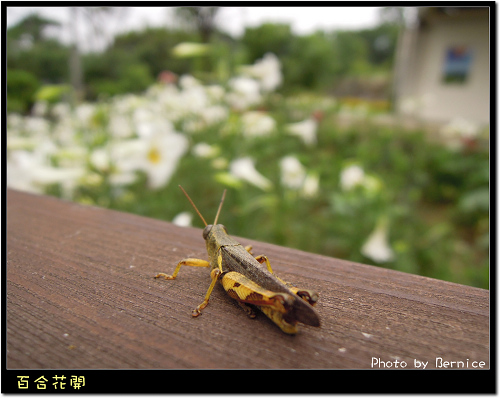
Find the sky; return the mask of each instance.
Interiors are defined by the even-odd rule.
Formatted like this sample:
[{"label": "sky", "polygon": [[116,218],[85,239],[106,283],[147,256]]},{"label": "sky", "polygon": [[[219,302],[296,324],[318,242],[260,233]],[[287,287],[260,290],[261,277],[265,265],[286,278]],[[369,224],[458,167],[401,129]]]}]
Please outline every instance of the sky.
[{"label": "sky", "polygon": [[[243,34],[245,26],[257,26],[265,22],[289,23],[294,33],[299,35],[312,33],[319,29],[327,31],[343,29],[359,29],[375,27],[379,21],[379,7],[223,7],[218,16],[218,23],[221,29],[235,36],[239,36]],[[100,25],[103,34],[109,42],[115,33],[121,33],[132,30],[139,30],[147,26],[172,26],[176,24],[171,7],[117,7],[113,16],[106,18],[106,23]],[[45,17],[57,20],[62,23],[62,33],[60,39],[64,42],[69,42],[70,30],[76,24],[72,23],[71,13],[68,7],[7,7],[7,27],[11,26],[32,12],[37,12]],[[86,20],[82,17],[78,24],[80,40],[84,47],[99,47],[99,43],[93,43],[91,31]]]}]

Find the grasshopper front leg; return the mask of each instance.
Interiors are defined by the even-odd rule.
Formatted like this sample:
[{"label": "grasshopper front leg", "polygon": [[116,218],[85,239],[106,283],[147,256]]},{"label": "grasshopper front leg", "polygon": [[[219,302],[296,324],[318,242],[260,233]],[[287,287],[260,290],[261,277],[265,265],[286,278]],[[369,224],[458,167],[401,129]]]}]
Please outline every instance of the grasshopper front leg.
[{"label": "grasshopper front leg", "polygon": [[199,305],[192,311],[192,316],[195,317],[199,316],[201,314],[201,310],[205,308],[208,304],[209,299],[211,294],[218,279],[221,273],[221,271],[217,268],[216,268],[211,271],[211,278],[212,280],[205,297],[204,301]]},{"label": "grasshopper front leg", "polygon": [[[210,263],[208,261],[199,259],[191,258],[187,258],[180,261],[177,265],[172,275],[170,275],[163,273],[158,273],[155,278],[163,277],[167,280],[172,280],[176,278],[179,271],[182,266],[210,267]],[[203,302],[195,308],[192,312],[192,316],[196,317],[201,314],[201,310],[207,306],[209,298],[217,280],[220,274],[220,269],[214,269],[211,273],[212,280]]]},{"label": "grasshopper front leg", "polygon": [[172,275],[170,275],[163,273],[158,273],[154,278],[164,277],[167,280],[172,280],[176,278],[182,265],[187,266],[206,267],[210,267],[210,263],[208,261],[200,259],[192,258],[188,258],[181,260],[177,265]]}]

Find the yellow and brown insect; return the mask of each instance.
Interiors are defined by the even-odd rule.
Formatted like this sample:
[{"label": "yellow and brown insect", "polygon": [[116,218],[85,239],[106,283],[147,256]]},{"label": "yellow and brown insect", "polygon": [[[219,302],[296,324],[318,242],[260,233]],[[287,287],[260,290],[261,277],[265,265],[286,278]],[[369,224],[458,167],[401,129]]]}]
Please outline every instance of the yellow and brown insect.
[{"label": "yellow and brown insect", "polygon": [[275,276],[267,257],[263,255],[253,257],[250,246],[245,247],[229,236],[224,225],[216,224],[225,198],[226,190],[224,192],[213,224],[208,224],[183,188],[179,186],[186,196],[204,223],[203,237],[206,243],[209,261],[193,258],[187,258],[180,261],[171,276],[160,272],[155,278],[175,279],[182,266],[211,267],[211,283],[202,303],[195,308],[192,313],[194,317],[199,316],[208,303],[211,293],[216,283],[219,279],[228,295],[237,301],[246,310],[250,317],[255,317],[252,305],[258,308],[286,333],[291,334],[297,333],[297,326],[299,322],[316,327],[320,326],[319,316],[312,307],[318,299],[318,293],[309,290],[297,288]]}]

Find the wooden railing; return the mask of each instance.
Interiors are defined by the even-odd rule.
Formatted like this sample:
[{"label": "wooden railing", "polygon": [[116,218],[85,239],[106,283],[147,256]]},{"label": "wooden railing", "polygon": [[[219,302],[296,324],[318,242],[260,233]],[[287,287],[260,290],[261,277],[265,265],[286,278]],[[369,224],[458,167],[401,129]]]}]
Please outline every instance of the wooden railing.
[{"label": "wooden railing", "polygon": [[316,307],[321,319],[321,328],[301,326],[297,336],[286,335],[262,314],[251,320],[220,286],[215,289],[209,304],[199,318],[192,318],[190,311],[201,302],[209,284],[209,272],[206,268],[184,267],[175,281],[153,278],[159,272],[171,273],[179,260],[186,257],[206,258],[205,244],[200,229],[179,227],[166,222],[94,207],[84,206],[50,197],[7,190],[7,369],[58,369],[187,369],[191,368],[244,369],[352,369],[417,368],[490,368],[489,291],[481,289],[313,254],[241,238],[240,243],[253,245],[254,254],[267,254],[278,277],[302,287],[316,290],[320,297]]}]

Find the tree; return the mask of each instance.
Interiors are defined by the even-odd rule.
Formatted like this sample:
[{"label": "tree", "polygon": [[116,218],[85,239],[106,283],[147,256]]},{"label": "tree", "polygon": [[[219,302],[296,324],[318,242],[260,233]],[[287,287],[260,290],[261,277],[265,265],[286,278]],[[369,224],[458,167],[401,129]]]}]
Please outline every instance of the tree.
[{"label": "tree", "polygon": [[400,26],[404,26],[405,22],[405,15],[404,17],[405,8],[401,7],[381,7],[379,14],[382,24],[388,24]]},{"label": "tree", "polygon": [[338,31],[334,33],[334,47],[336,60],[337,64],[336,71],[339,76],[355,75],[364,72],[369,69],[368,58],[368,46],[365,40],[355,31]]},{"label": "tree", "polygon": [[78,27],[80,15],[84,17],[89,24],[93,27],[94,31],[97,35],[102,35],[102,23],[106,21],[113,13],[120,14],[123,8],[119,7],[69,7],[71,24],[70,25],[72,43],[69,63],[70,81],[73,88],[73,101],[76,102],[82,101],[85,95],[84,88],[82,64],[79,46]]},{"label": "tree", "polygon": [[34,95],[39,86],[39,82],[34,75],[26,71],[11,69],[7,71],[7,112],[18,112],[23,113],[28,111],[32,105]]},{"label": "tree", "polygon": [[359,35],[366,41],[368,48],[368,61],[375,66],[385,66],[389,68],[392,67],[395,50],[401,25],[390,23],[384,23],[374,28],[359,31]]},{"label": "tree", "polygon": [[216,16],[219,10],[219,7],[179,7],[175,9],[176,15],[189,25],[196,27],[200,35],[200,38],[203,43],[208,43],[212,35],[216,30]]},{"label": "tree", "polygon": [[61,83],[67,76],[66,61],[69,53],[68,48],[49,36],[49,29],[61,26],[58,22],[43,18],[35,14],[31,14],[7,30],[7,111],[28,112],[34,101],[34,95],[42,83]]},{"label": "tree", "polygon": [[179,30],[168,30],[164,28],[148,28],[141,31],[136,31],[123,34],[116,36],[113,44],[103,56],[108,52],[119,51],[124,51],[134,55],[136,60],[149,65],[152,75],[156,76],[164,70],[169,70],[178,74],[189,73],[191,64],[190,60],[186,59],[179,59],[172,56],[172,50],[179,42],[192,41],[196,40],[195,34]]},{"label": "tree", "polygon": [[289,55],[283,57],[283,67],[284,79],[288,87],[292,86],[310,89],[329,89],[335,78],[336,66],[338,62],[334,49],[333,41],[329,36],[322,32],[318,32],[305,36],[294,37],[290,44],[290,51]]},{"label": "tree", "polygon": [[[47,29],[50,27],[59,27],[61,24],[57,21],[40,17],[38,14],[33,13],[24,18],[17,24],[8,29],[7,30],[7,36],[9,40],[20,41],[24,41],[24,47],[26,48],[30,44],[33,45],[47,39]],[[25,42],[29,40],[29,43]]]},{"label": "tree", "polygon": [[252,63],[256,60],[262,58],[265,53],[271,52],[280,58],[288,54],[290,50],[293,37],[290,25],[286,24],[281,24],[265,23],[259,26],[251,28],[247,27],[241,40],[248,53],[248,63]]}]

